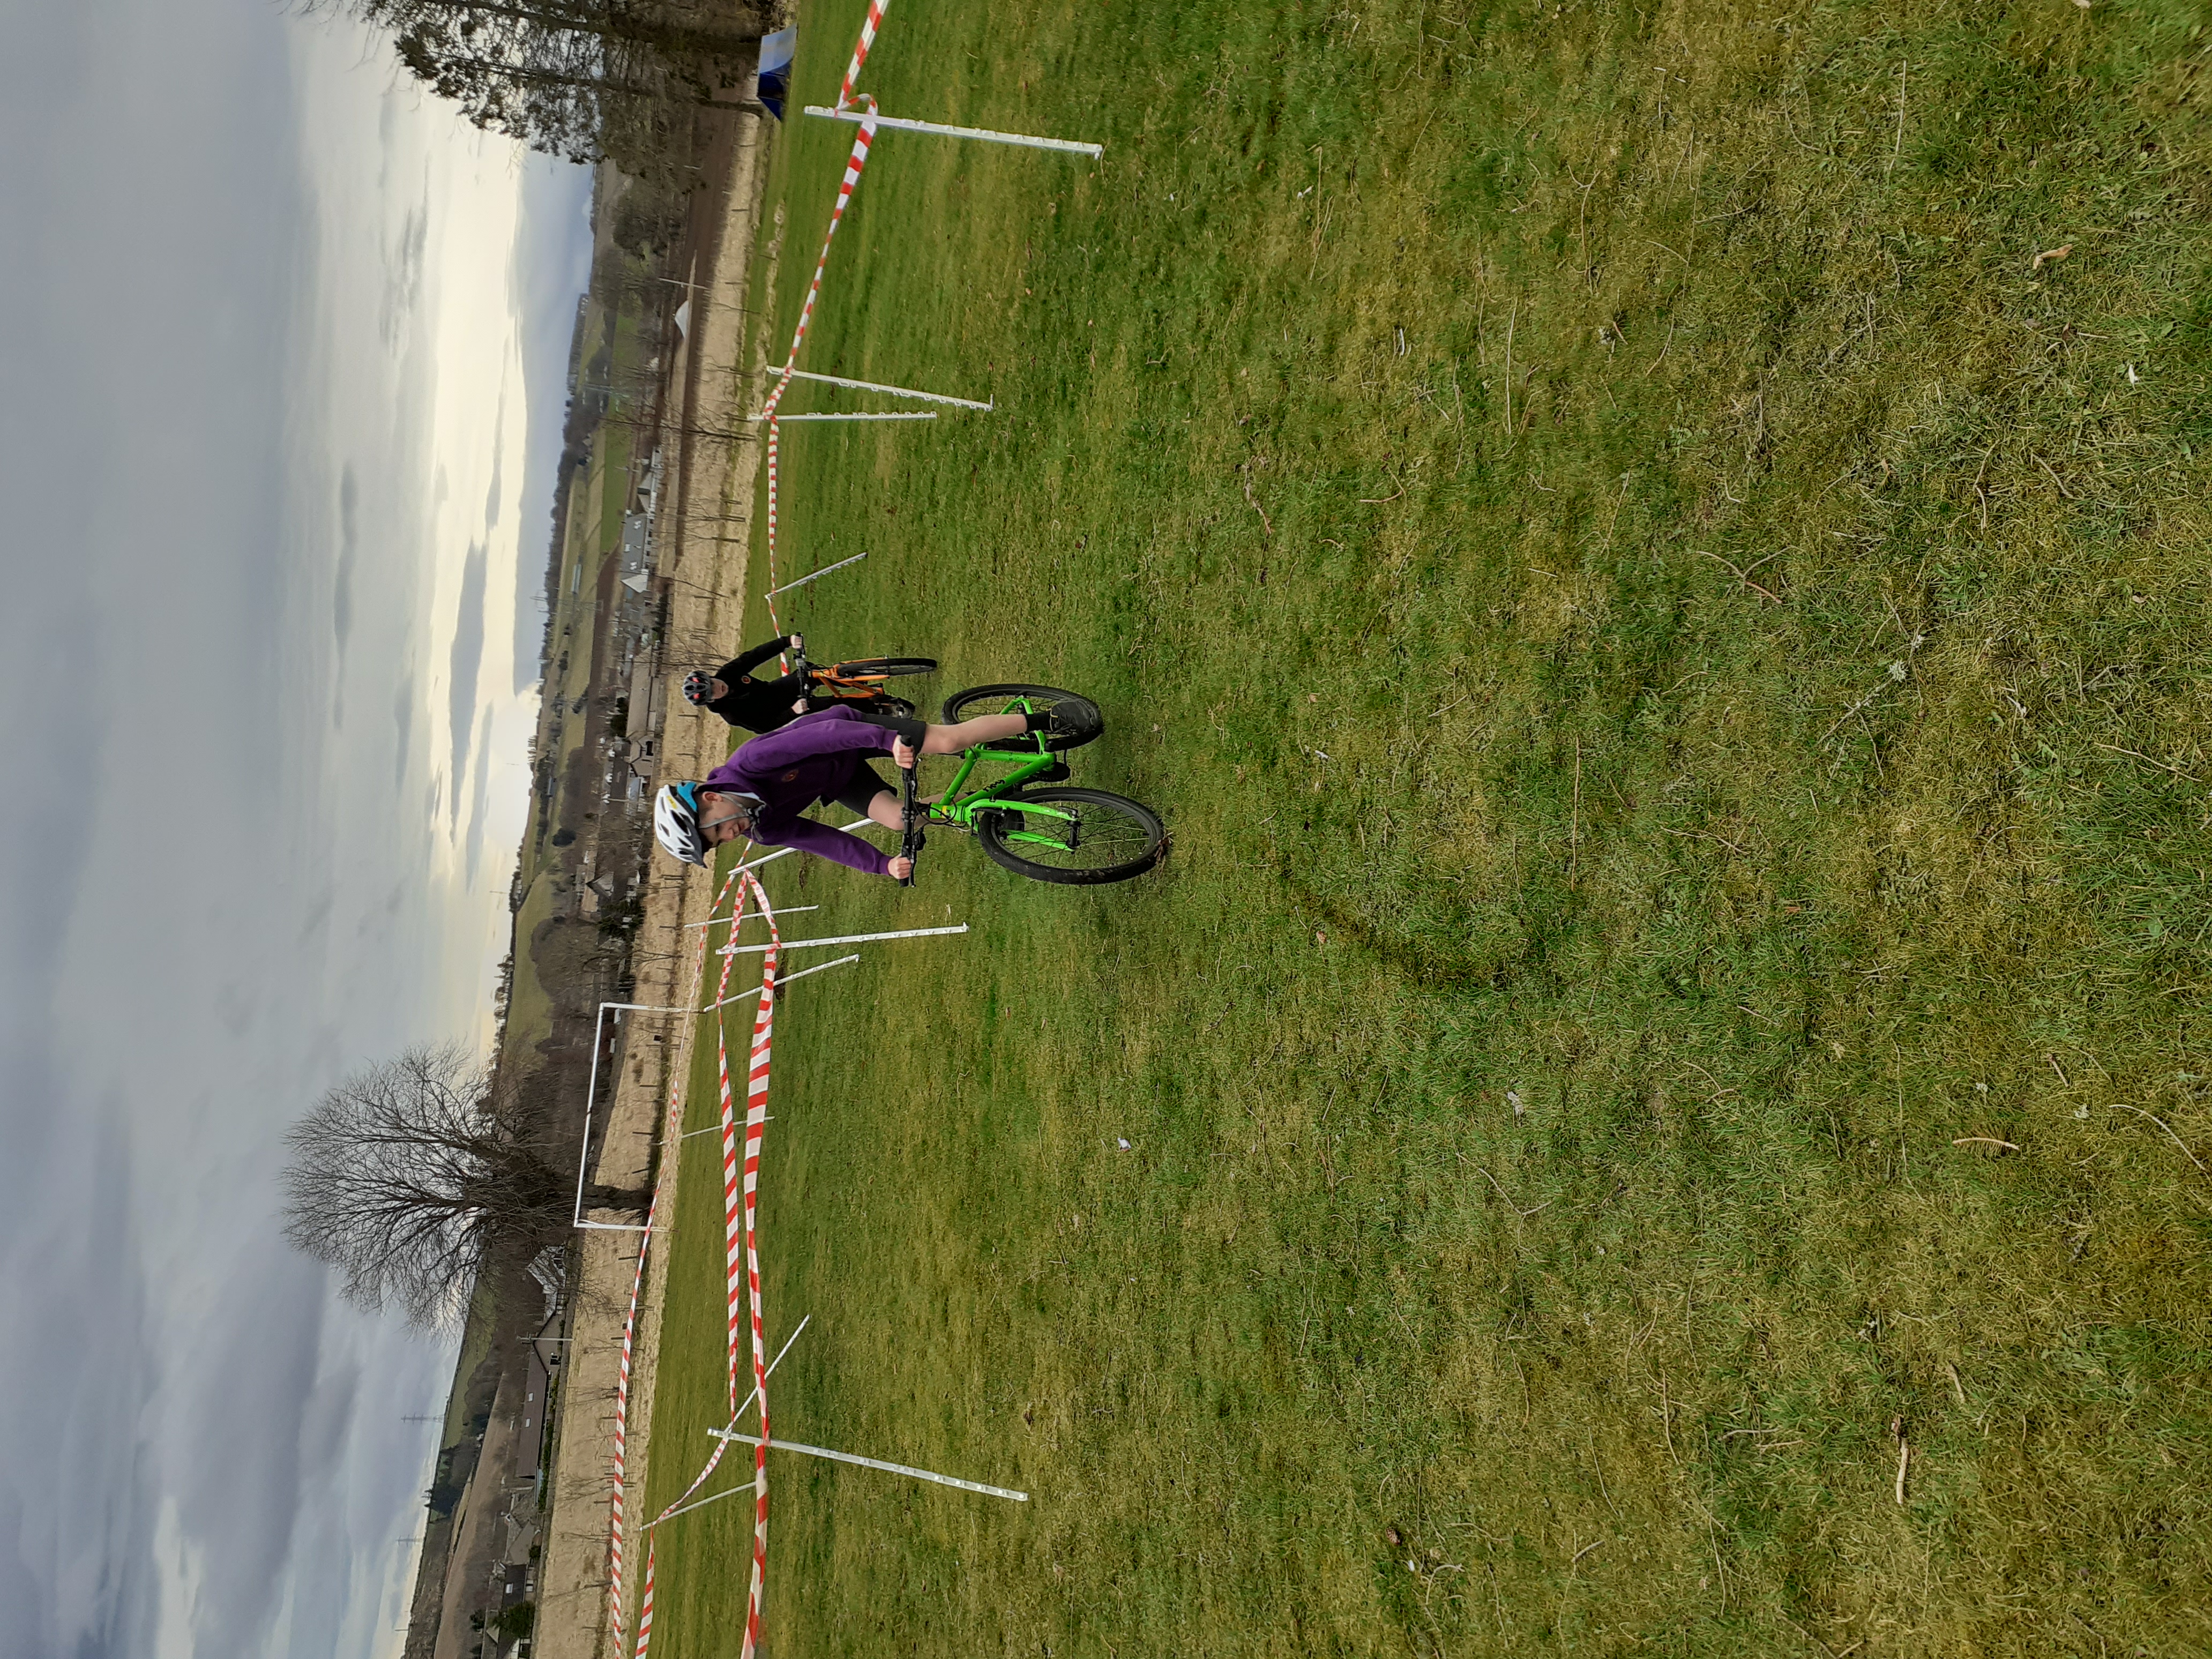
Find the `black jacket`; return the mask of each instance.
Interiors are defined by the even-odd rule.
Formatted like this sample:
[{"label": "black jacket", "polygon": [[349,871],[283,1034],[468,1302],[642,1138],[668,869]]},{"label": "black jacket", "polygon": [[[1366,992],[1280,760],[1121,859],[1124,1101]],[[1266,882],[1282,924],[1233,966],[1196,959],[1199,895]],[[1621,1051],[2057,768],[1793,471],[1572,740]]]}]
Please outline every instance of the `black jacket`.
[{"label": "black jacket", "polygon": [[714,672],[714,677],[721,679],[729,689],[726,696],[703,706],[732,726],[763,733],[777,729],[796,717],[792,705],[806,692],[805,675],[796,672],[768,679],[754,679],[750,671],[776,657],[787,646],[786,638],[781,635],[750,650]]}]

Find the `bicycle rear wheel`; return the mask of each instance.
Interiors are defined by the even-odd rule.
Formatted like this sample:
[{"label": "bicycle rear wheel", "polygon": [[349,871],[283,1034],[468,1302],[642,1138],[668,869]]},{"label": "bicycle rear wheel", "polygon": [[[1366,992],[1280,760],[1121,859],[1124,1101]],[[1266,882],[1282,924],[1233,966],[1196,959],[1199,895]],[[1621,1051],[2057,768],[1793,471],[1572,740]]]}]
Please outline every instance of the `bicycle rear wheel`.
[{"label": "bicycle rear wheel", "polygon": [[941,716],[946,724],[957,724],[977,716],[1027,710],[1048,714],[1050,725],[1030,736],[1003,738],[980,746],[995,754],[1035,754],[1039,738],[1047,751],[1064,751],[1082,746],[1096,738],[1103,730],[1103,715],[1092,701],[1063,690],[1038,684],[1008,683],[971,688],[945,700]]},{"label": "bicycle rear wheel", "polygon": [[915,658],[870,658],[839,662],[827,672],[838,678],[890,678],[925,674],[935,672],[939,665],[935,659]]},{"label": "bicycle rear wheel", "polygon": [[[1166,837],[1162,820],[1140,803],[1106,792],[1080,787],[1052,787],[1031,790],[1007,799],[1006,806],[976,813],[977,835],[988,855],[1009,870],[1031,878],[1058,884],[1100,884],[1129,879],[1153,867],[1164,854]],[[1048,812],[1022,811],[1019,803],[1031,803],[1050,808]]]}]

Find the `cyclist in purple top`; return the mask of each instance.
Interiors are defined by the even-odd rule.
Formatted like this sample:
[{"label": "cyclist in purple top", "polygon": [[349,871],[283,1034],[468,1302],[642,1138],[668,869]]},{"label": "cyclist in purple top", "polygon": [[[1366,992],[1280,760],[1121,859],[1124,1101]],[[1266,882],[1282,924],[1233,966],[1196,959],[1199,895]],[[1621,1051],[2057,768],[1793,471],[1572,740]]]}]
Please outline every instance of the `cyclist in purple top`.
[{"label": "cyclist in purple top", "polygon": [[666,786],[655,799],[655,830],[663,848],[684,861],[705,866],[714,847],[743,836],[766,845],[795,847],[863,872],[904,879],[911,871],[910,859],[887,856],[854,836],[800,816],[814,803],[839,803],[887,828],[902,828],[900,800],[863,757],[888,750],[901,769],[913,768],[918,754],[951,755],[985,742],[1030,732],[1048,720],[1048,714],[983,715],[952,726],[931,725],[895,715],[866,715],[841,706],[809,714],[742,745],[702,781]]}]

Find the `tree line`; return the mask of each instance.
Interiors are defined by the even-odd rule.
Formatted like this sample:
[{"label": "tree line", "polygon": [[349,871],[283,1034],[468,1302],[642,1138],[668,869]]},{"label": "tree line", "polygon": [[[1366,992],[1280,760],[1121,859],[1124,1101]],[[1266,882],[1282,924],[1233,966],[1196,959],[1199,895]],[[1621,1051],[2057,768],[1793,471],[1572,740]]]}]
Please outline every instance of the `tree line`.
[{"label": "tree line", "polygon": [[345,10],[391,33],[400,64],[421,83],[455,104],[473,125],[567,160],[588,163],[611,159],[634,175],[652,172],[676,115],[712,105],[731,106],[726,93],[744,84],[769,20],[768,0],[338,0]]}]

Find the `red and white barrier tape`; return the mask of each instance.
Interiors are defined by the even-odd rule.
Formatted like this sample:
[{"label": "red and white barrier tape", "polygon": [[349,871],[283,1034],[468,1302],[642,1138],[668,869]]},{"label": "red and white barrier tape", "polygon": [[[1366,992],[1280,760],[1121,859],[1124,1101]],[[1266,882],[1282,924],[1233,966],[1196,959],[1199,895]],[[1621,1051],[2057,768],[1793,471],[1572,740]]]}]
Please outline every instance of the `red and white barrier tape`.
[{"label": "red and white barrier tape", "polygon": [[[618,1650],[623,1634],[623,1567],[627,1423],[635,1322],[662,1187],[675,1160],[665,1160],[648,1205],[619,1354],[611,1462],[609,1600],[610,1618]],[[680,1126],[683,1093],[687,1077],[690,1030],[687,1024],[672,1054],[669,1101],[665,1109],[666,1145],[676,1146],[675,1132]],[[696,1005],[702,972],[708,929],[701,928],[685,1001]],[[710,904],[710,915],[720,907],[738,877],[733,871]],[[726,958],[721,974],[726,988],[731,958]]]},{"label": "red and white barrier tape", "polygon": [[[753,1559],[742,1659],[754,1659],[758,1642],[765,1572],[768,1515],[767,1454],[769,1445],[769,1419],[757,1241],[757,1182],[768,1100],[776,969],[781,943],[771,920],[769,948],[763,957],[763,981],[750,1057],[744,1190],[744,1232],[752,1359],[758,1411],[755,1477],[756,1506]],[[755,877],[747,877],[764,910],[769,908]]]},{"label": "red and white barrier tape", "polygon": [[[757,1182],[770,1073],[775,993],[781,940],[768,898],[757,877],[747,872],[741,874],[770,928],[750,1054],[744,1159],[740,1180],[733,1096],[730,1083],[726,1034],[718,1028],[718,1067],[723,1135],[728,1316],[726,1338],[731,1428],[741,1410],[735,1394],[739,1321],[738,1242],[742,1226],[755,1389],[748,1404],[757,1400],[760,1410],[759,1438],[755,1449],[755,1537],[744,1656],[751,1659],[757,1642],[764,1580],[767,1529],[766,1454],[769,1445],[767,1369],[757,1249]],[[648,1525],[635,1659],[646,1659],[650,1642],[655,1591],[657,1548],[652,1529],[685,1504],[714,1474],[731,1441],[722,1440],[694,1480]],[[733,958],[726,958],[725,981]]]},{"label": "red and white barrier tape", "polygon": [[[867,113],[860,125],[841,184],[829,228],[784,365],[786,373],[779,376],[763,406],[762,418],[766,427],[766,466],[767,473],[766,543],[768,586],[776,586],[775,559],[779,485],[779,422],[775,411],[793,380],[788,371],[795,366],[815,312],[831,246],[867,161],[875,131],[873,99],[863,96]],[[780,618],[772,599],[767,601],[772,622],[781,630]]]},{"label": "red and white barrier tape", "polygon": [[[752,1659],[757,1646],[766,1560],[769,1422],[757,1231],[757,1196],[760,1146],[765,1121],[775,982],[781,938],[772,919],[749,1070],[745,1147],[741,1187],[751,1355],[760,1413],[755,1474],[756,1508],[754,1552],[742,1659]],[[890,0],[872,0],[842,83],[837,108],[864,108],[821,250],[783,368],[761,412],[767,435],[766,550],[769,587],[775,586],[779,473],[777,410],[788,386],[818,301],[830,248],[866,163],[876,131],[874,100],[854,88]],[[660,1190],[657,1182],[624,1327],[617,1395],[609,1605],[618,1652],[623,1635],[623,1472],[630,1364],[636,1313]],[[732,1428],[737,1413],[738,1170],[725,1042],[719,1065],[724,1133],[726,1269],[728,1286],[727,1371]],[[651,1637],[655,1554],[649,1528],[635,1655],[643,1659]],[[714,1470],[726,1440],[672,1510],[684,1502]],[[680,1083],[686,1069],[679,1065],[672,1091],[670,1127],[680,1121]],[[771,908],[757,877],[745,871],[743,879],[764,913]],[[714,1002],[723,1003],[735,955],[726,957]],[[781,628],[772,598],[768,602],[772,622]],[[664,1179],[678,1160],[670,1158],[660,1171]],[[699,966],[695,964],[692,1002],[696,1002]]]},{"label": "red and white barrier tape", "polygon": [[854,86],[872,46],[890,0],[872,0],[865,22],[842,81],[836,107],[841,111],[854,106]]},{"label": "red and white barrier tape", "polygon": [[[793,381],[792,375],[817,304],[830,247],[866,163],[877,129],[875,101],[871,95],[855,93],[854,82],[865,62],[889,0],[872,0],[840,90],[837,108],[863,110],[821,252],[782,370],[763,405],[761,418],[766,428],[767,504],[765,520],[768,587],[775,588],[779,470],[777,408]],[[772,623],[781,630],[780,618],[771,597],[767,602]]]},{"label": "red and white barrier tape", "polygon": [[646,1214],[646,1231],[641,1235],[636,1269],[625,1319],[619,1357],[612,1451],[610,1567],[610,1614],[617,1645],[623,1636],[622,1589],[623,1562],[626,1435],[634,1330],[659,1198],[657,1188]]}]

